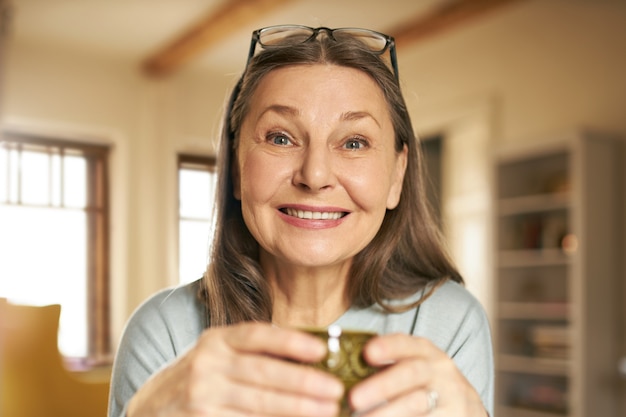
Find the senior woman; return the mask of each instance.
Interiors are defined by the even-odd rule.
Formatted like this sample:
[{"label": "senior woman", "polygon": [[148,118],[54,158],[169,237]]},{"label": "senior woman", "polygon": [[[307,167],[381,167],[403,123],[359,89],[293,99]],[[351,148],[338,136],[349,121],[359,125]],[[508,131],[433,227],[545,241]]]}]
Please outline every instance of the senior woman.
[{"label": "senior woman", "polygon": [[336,325],[379,333],[365,347],[364,360],[381,370],[352,388],[347,399],[353,412],[369,417],[485,416],[493,413],[493,369],[489,326],[480,304],[463,288],[461,277],[447,255],[426,203],[419,149],[399,86],[394,43],[391,37],[369,30],[276,26],[254,31],[247,66],[230,99],[220,144],[217,225],[211,260],[203,278],[189,285],[164,291],[147,300],[133,315],[127,325],[115,361],[108,416],[255,416],[330,417],[337,416],[344,387],[336,377],[300,363],[319,361],[327,353],[323,342],[297,328]]}]

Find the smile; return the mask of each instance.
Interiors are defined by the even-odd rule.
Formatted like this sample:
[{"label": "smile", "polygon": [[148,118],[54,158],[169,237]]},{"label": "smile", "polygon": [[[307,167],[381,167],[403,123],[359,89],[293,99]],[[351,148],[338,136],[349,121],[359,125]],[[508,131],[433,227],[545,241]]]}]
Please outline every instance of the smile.
[{"label": "smile", "polygon": [[291,208],[280,209],[289,216],[300,218],[298,219],[317,220],[337,220],[341,218],[347,214],[344,212],[321,212],[300,210]]}]

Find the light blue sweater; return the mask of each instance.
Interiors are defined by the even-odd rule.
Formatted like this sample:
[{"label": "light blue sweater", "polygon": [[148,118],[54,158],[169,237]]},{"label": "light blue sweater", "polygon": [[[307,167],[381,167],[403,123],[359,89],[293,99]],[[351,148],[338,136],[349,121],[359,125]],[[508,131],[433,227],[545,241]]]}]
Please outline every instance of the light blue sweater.
[{"label": "light blue sweater", "polygon": [[[368,330],[383,334],[400,332],[409,333],[429,339],[452,358],[457,366],[480,395],[489,415],[493,416],[494,373],[492,343],[488,321],[481,305],[463,286],[450,281],[438,288],[433,295],[422,304],[420,308],[397,314],[387,314],[377,305],[362,309],[351,308],[334,323],[346,329]],[[192,346],[205,328],[206,318],[205,308],[197,297],[200,280],[188,285],[162,291],[151,297],[135,311],[126,326],[115,360],[111,385],[108,417],[123,417],[129,400],[148,378]],[[413,296],[398,302],[403,303],[414,301],[421,297],[421,291]]]}]

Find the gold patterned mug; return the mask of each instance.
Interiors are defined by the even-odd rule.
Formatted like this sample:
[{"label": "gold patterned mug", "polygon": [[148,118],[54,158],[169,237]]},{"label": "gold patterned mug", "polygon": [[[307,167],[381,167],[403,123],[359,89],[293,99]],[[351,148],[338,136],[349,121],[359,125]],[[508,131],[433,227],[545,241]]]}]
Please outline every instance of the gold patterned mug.
[{"label": "gold patterned mug", "polygon": [[349,417],[351,414],[347,399],[347,392],[358,382],[371,375],[376,372],[376,368],[369,366],[365,361],[362,354],[363,347],[370,339],[376,336],[376,333],[364,331],[350,330],[346,330],[337,325],[332,325],[326,329],[310,328],[301,329],[320,338],[327,344],[328,352],[326,356],[321,362],[313,363],[312,366],[331,373],[335,375],[341,379],[345,388],[345,394],[341,404],[341,409],[339,417]]}]

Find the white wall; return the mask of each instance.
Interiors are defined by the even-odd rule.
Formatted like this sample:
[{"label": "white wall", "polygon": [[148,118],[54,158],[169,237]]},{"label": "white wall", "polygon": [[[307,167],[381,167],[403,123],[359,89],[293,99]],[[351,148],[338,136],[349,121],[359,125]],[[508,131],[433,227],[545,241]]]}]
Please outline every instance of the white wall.
[{"label": "white wall", "polygon": [[[446,230],[451,239],[451,248],[467,278],[469,287],[489,308],[489,153],[498,143],[524,140],[578,126],[596,127],[626,134],[626,6],[617,2],[534,0],[510,5],[493,16],[399,51],[400,71],[416,129],[422,134],[444,131],[445,207]],[[143,79],[136,64],[38,45],[14,42],[9,51],[6,70],[3,127],[49,132],[62,137],[85,137],[112,144],[112,263],[114,336],[118,336],[123,323],[136,305],[159,288],[176,283],[176,151],[213,153],[225,97],[234,80],[232,76],[187,71],[161,81]]]},{"label": "white wall", "polygon": [[408,77],[406,90],[414,94],[410,105],[418,125],[429,122],[422,117],[423,110],[433,107],[444,108],[470,98],[493,96],[497,101],[497,141],[520,140],[529,137],[570,128],[574,125],[594,126],[622,132],[626,131],[626,122],[623,111],[626,97],[626,5],[623,1],[533,0],[506,6],[493,18],[484,19],[461,30],[449,32],[409,51],[401,51],[401,72]]},{"label": "white wall", "polygon": [[626,3],[614,1],[587,1],[533,0],[514,4],[500,10],[495,18],[486,18],[458,30],[454,30],[407,50],[399,50],[400,69],[405,81],[405,92],[417,131],[425,134],[444,130],[448,140],[444,149],[444,216],[452,251],[471,289],[490,311],[491,299],[489,280],[491,276],[489,248],[491,241],[489,226],[491,215],[489,154],[498,144],[515,141],[528,141],[580,127],[595,128],[626,135]]}]

